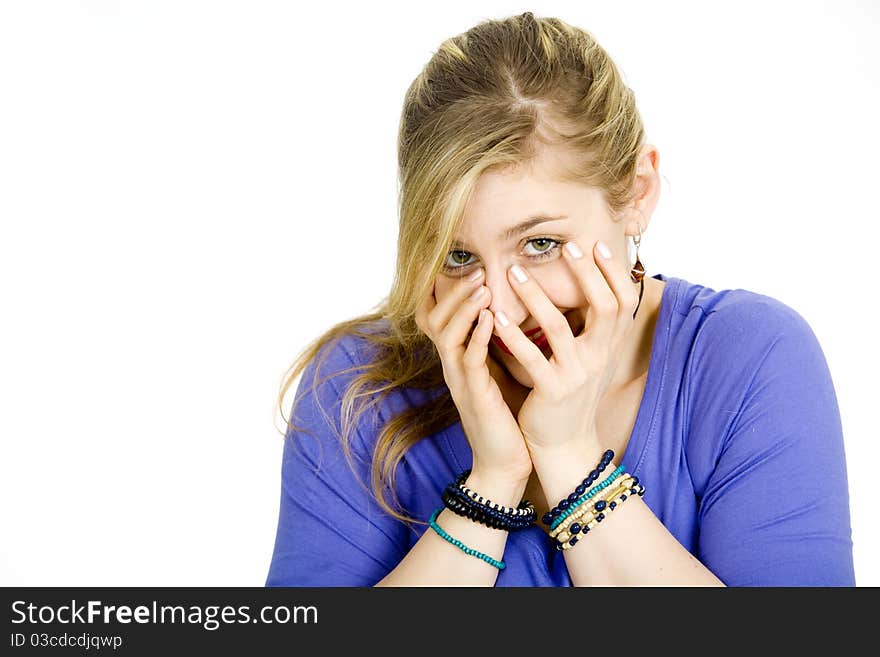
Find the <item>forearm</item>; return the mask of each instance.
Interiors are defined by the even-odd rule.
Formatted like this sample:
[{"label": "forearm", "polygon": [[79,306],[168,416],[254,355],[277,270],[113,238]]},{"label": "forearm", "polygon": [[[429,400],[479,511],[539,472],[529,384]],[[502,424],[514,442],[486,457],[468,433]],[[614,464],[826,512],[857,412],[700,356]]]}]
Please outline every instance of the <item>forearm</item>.
[{"label": "forearm", "polygon": [[[396,567],[375,586],[493,586],[500,571],[496,567],[477,557],[466,553],[440,536],[433,528],[428,527],[422,536]],[[492,528],[465,517],[458,515],[449,509],[443,509],[436,520],[437,525],[452,537],[459,540],[466,546],[500,561],[503,555],[508,535],[507,531]],[[473,473],[466,480],[466,485],[492,501],[507,506],[515,507],[520,503],[527,482],[510,482]]]},{"label": "forearm", "polygon": [[[606,512],[604,520],[586,535],[582,535],[574,546],[562,551],[573,586],[724,586],[722,582],[682,546],[658,519],[640,496],[632,495],[612,512]],[[563,447],[531,451],[534,467],[549,504],[554,505],[573,491],[602,458],[603,449],[590,446],[601,444],[597,439],[589,439]],[[602,475],[609,475],[620,463],[616,456]],[[641,482],[650,487],[652,482]],[[659,487],[663,482],[653,482]]]}]

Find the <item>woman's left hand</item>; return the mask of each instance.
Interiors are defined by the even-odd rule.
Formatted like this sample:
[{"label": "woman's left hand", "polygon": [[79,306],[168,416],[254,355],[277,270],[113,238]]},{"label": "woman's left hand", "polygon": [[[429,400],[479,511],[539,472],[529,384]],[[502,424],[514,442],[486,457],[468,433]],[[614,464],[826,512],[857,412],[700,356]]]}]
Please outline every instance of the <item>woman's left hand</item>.
[{"label": "woman's left hand", "polygon": [[541,326],[553,352],[549,359],[516,325],[501,326],[496,317],[495,325],[502,340],[531,376],[534,386],[521,406],[517,420],[529,449],[555,447],[597,439],[596,424],[597,409],[614,375],[625,338],[633,323],[633,314],[639,301],[639,295],[630,278],[613,258],[603,259],[596,241],[590,254],[575,258],[566,247],[563,256],[583,290],[590,307],[591,321],[587,321],[587,329],[575,337],[565,317],[548,298],[536,280],[530,274],[525,282],[520,282],[508,271],[512,286]]}]

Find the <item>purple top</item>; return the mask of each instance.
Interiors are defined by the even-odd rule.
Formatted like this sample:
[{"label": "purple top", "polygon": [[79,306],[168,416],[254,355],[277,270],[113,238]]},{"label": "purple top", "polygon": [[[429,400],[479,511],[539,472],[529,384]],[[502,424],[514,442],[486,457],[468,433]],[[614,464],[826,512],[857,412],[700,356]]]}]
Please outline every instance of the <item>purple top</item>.
[{"label": "purple top", "polygon": [[[646,386],[626,452],[615,459],[647,487],[643,499],[677,540],[728,586],[854,586],[848,488],[841,421],[836,396],[824,354],[810,326],[796,311],[774,298],[740,289],[718,291],[659,273],[653,277],[666,282],[654,335]],[[266,586],[372,586],[395,567],[429,526],[417,526],[416,532],[384,513],[354,476],[328,423],[332,417],[338,431],[340,393],[357,369],[316,387],[326,418],[310,393],[297,406],[295,424],[308,427],[312,434],[287,431],[283,452],[280,515]],[[398,497],[409,513],[424,521],[442,504],[441,490],[472,462],[472,454],[459,422],[418,442],[407,452],[396,473]],[[540,526],[509,533],[496,586],[572,586],[564,558]],[[365,361],[369,344],[363,339],[347,335],[326,358],[320,373],[322,377]],[[363,415],[352,443],[361,480],[369,482],[368,457],[379,433],[373,410]],[[383,423],[394,412],[427,399],[427,391],[400,388],[385,399],[378,412]],[[314,360],[304,372],[296,395],[302,395],[314,377]]]}]

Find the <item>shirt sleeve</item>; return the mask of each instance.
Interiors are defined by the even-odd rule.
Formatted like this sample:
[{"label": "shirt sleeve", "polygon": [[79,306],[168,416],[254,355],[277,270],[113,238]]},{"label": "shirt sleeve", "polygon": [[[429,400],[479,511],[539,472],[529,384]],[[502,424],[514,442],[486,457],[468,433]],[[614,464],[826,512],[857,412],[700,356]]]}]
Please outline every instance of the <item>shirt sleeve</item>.
[{"label": "shirt sleeve", "polygon": [[[706,320],[704,342],[708,367],[726,382],[702,394],[705,403],[693,410],[698,414],[713,413],[716,428],[729,418],[727,425],[717,430],[719,449],[712,453],[717,462],[705,481],[699,512],[700,532],[697,558],[728,586],[855,586],[854,577],[847,475],[839,409],[828,366],[819,343],[806,321],[790,307],[774,300],[742,313],[733,305]],[[731,400],[739,402],[735,414],[722,410],[737,406]],[[742,348],[746,343],[761,347]]]},{"label": "shirt sleeve", "polygon": [[[284,440],[281,474],[281,499],[275,546],[265,586],[373,586],[397,565],[406,553],[408,541],[405,525],[383,511],[370,493],[368,446],[375,442],[374,434],[378,429],[368,416],[375,413],[375,407],[368,410],[352,431],[352,448],[355,470],[349,464],[336,434],[341,432],[340,412],[342,396],[350,379],[359,372],[336,374],[355,365],[343,346],[344,339],[332,349],[323,363],[314,394],[310,389],[315,375],[315,359],[305,368],[298,387],[293,415],[296,431],[289,427]],[[321,381],[331,373],[333,378]]]}]

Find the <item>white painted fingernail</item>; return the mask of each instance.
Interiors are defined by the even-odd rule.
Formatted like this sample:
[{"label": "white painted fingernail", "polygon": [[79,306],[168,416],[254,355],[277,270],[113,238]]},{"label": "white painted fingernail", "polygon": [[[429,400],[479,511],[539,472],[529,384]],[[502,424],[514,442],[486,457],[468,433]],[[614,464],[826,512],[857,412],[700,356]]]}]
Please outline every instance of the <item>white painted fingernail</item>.
[{"label": "white painted fingernail", "polygon": [[601,240],[597,242],[597,247],[600,253],[600,255],[606,259],[610,259],[612,257],[612,253],[608,246]]},{"label": "white painted fingernail", "polygon": [[472,301],[476,301],[482,296],[486,289],[485,286],[481,286],[473,292],[470,298]]},{"label": "white painted fingernail", "polygon": [[579,247],[573,242],[569,240],[565,246],[570,255],[575,258],[582,258],[583,254]]},{"label": "white painted fingernail", "polygon": [[517,265],[513,265],[510,269],[516,279],[519,283],[523,283],[527,281],[527,276],[525,272],[521,267]]},{"label": "white painted fingernail", "polygon": [[503,327],[507,327],[510,323],[506,315],[503,311],[498,311],[495,315],[499,323]]}]

